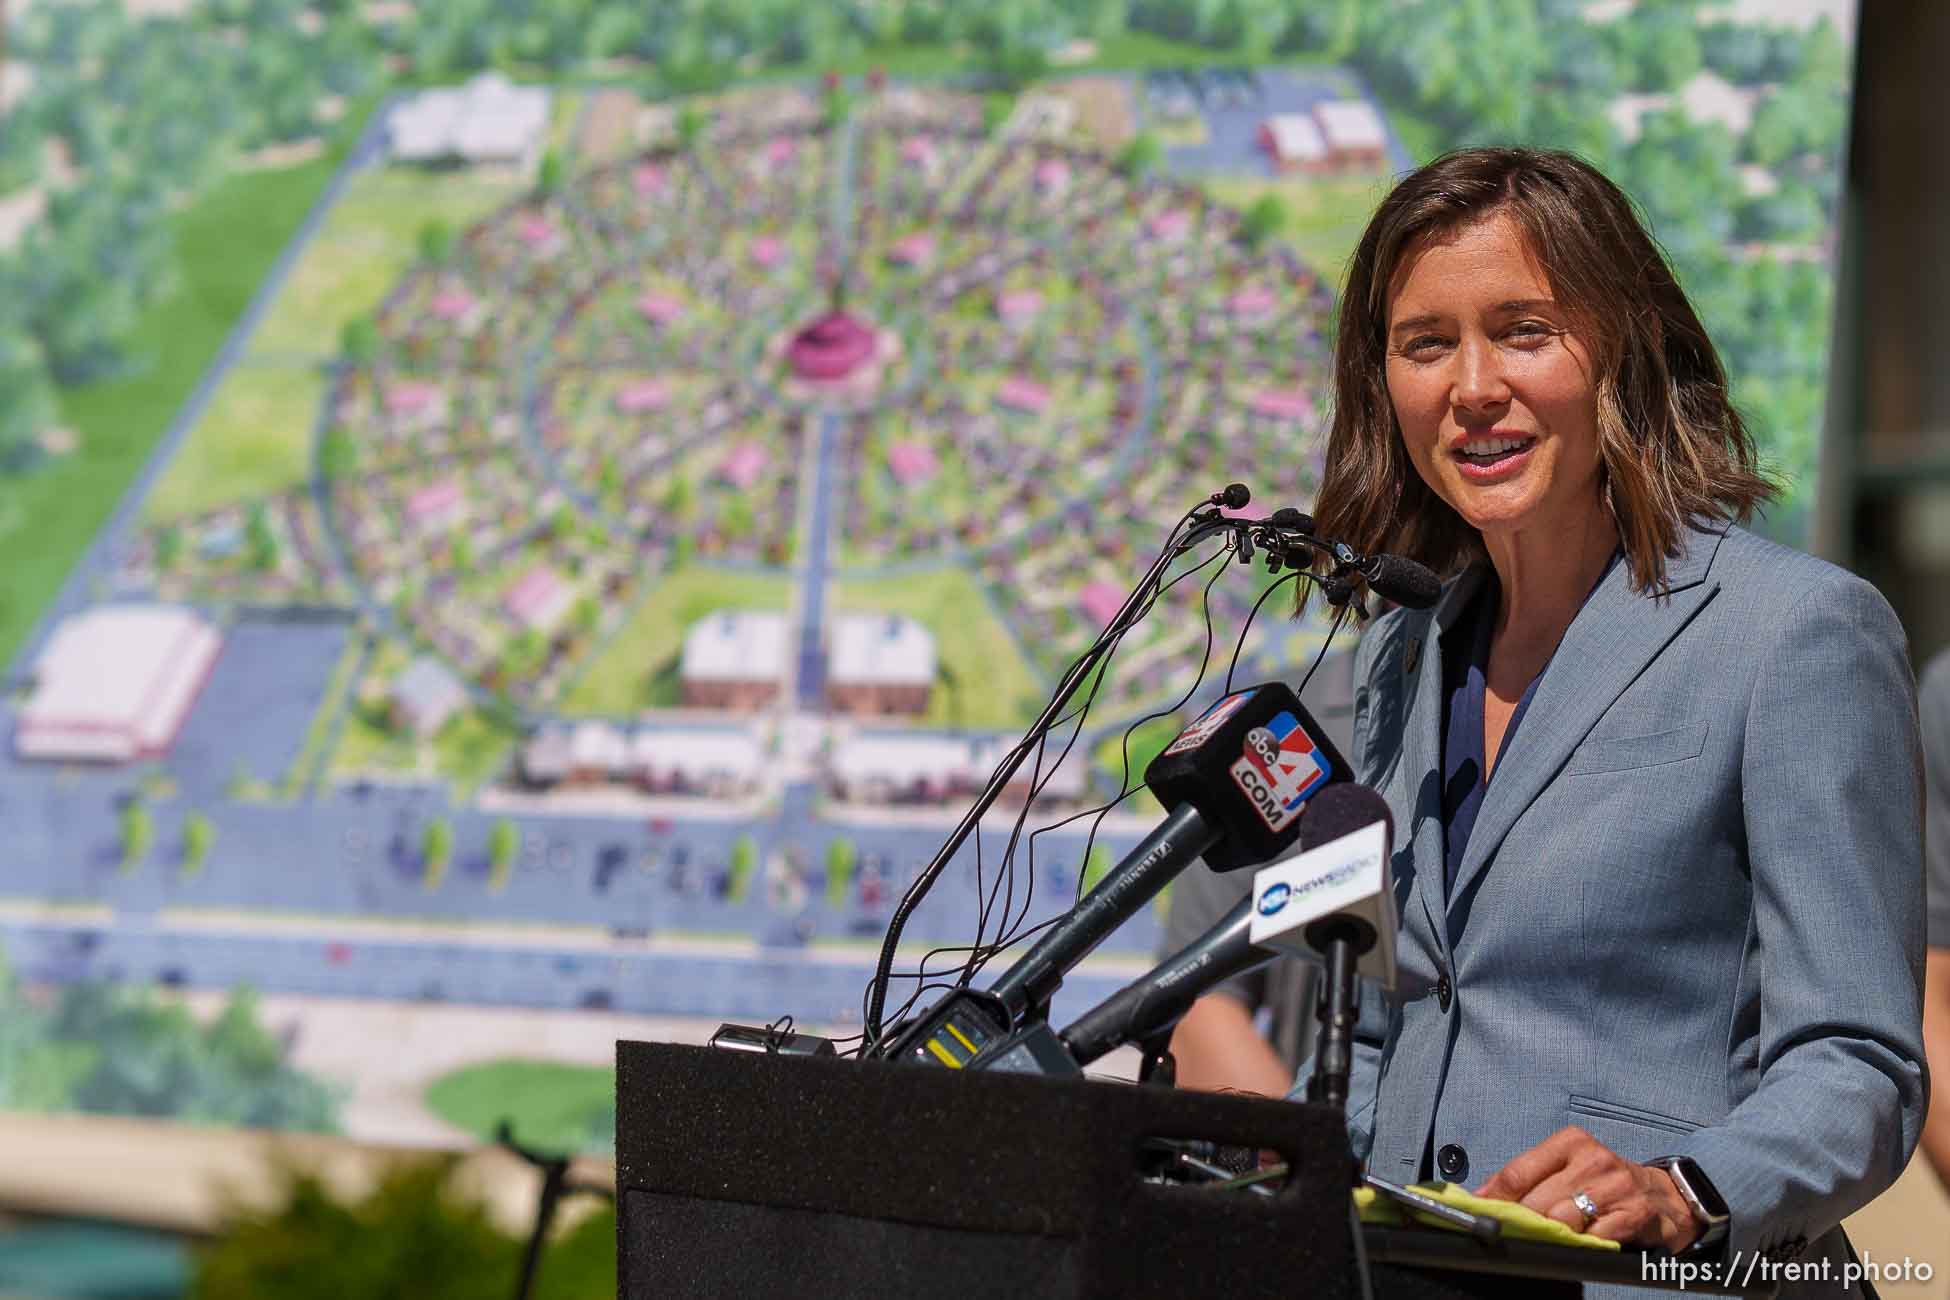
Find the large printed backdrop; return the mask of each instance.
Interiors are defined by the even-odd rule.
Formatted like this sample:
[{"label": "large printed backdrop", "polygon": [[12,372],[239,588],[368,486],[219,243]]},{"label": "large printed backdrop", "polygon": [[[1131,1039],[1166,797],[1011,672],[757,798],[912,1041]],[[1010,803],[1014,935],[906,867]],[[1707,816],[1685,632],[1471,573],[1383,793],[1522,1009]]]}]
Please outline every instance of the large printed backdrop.
[{"label": "large printed backdrop", "polygon": [[[1255,509],[1308,504],[1317,479],[1334,292],[1353,239],[1392,175],[1454,144],[1513,139],[1580,149],[1640,201],[1718,340],[1790,504],[1772,526],[1791,535],[1811,488],[1831,299],[1830,254],[1852,16],[1846,3],[1092,3],[625,6],[596,3],[34,3],[13,20],[0,80],[0,538],[17,561],[0,581],[0,651],[12,659],[0,767],[0,1105],[149,1113],[440,1142],[516,1111],[538,1141],[603,1142],[610,1040],[682,1028],[610,1015],[847,1022],[893,901],[1185,508],[1234,478],[1254,487]],[[1217,685],[1265,574],[1238,566],[1176,585],[1124,644],[1065,755],[1048,749],[1032,828],[1104,801]],[[966,853],[908,930],[915,943],[951,945],[1058,906],[1146,824],[1130,804],[1089,840],[1087,819],[1040,836],[1004,877],[1001,834]],[[1245,640],[1236,680],[1294,675],[1327,630],[1264,616]],[[1092,1000],[1141,968],[1156,922],[1144,917],[1065,996]]]}]

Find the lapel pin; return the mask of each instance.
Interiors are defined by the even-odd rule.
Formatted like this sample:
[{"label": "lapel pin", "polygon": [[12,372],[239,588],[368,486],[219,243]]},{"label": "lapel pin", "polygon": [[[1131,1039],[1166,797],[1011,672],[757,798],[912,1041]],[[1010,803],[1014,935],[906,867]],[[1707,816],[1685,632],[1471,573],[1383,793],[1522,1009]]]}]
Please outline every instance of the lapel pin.
[{"label": "lapel pin", "polygon": [[1420,638],[1409,638],[1406,643],[1404,657],[1404,672],[1411,674],[1415,673],[1419,665],[1422,645]]}]

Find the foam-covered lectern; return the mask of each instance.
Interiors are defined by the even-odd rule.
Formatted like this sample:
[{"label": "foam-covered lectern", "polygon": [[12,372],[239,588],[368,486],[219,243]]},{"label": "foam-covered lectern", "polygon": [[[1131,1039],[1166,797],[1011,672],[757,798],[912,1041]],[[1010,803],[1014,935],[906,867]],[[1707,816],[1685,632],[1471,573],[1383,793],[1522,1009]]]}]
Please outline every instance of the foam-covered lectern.
[{"label": "foam-covered lectern", "polygon": [[[1310,1296],[1316,1300],[1357,1300],[1362,1295],[1349,1215],[1353,1171],[1342,1116],[1330,1107],[1078,1079],[921,1069],[885,1062],[622,1042],[618,1044],[619,1295],[625,1300],[739,1300],[767,1296],[1062,1298]],[[1562,1248],[1481,1247],[1453,1234],[1396,1230],[1368,1261],[1375,1300],[1577,1296]],[[1282,1152],[1292,1173],[1275,1196],[1145,1180],[1143,1155],[1152,1139],[1189,1139]],[[1622,1272],[1627,1262],[1614,1254],[1590,1263]],[[1405,1248],[1419,1269],[1387,1262]]]}]

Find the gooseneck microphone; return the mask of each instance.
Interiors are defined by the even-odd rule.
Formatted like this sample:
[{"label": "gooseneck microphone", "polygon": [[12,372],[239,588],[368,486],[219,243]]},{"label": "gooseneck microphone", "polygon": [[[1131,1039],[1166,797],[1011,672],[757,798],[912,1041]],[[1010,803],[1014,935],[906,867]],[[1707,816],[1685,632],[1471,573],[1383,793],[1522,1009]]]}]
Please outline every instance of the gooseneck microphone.
[{"label": "gooseneck microphone", "polygon": [[1225,695],[1185,729],[1145,770],[1147,787],[1169,811],[1166,820],[1116,866],[987,991],[957,990],[892,1038],[882,1056],[961,1068],[985,1046],[1032,1016],[1041,1016],[1068,971],[1201,855],[1214,870],[1229,870],[1278,858],[1301,837],[1301,808],[1322,788],[1350,779],[1348,764],[1288,686],[1270,682]]},{"label": "gooseneck microphone", "polygon": [[[1136,981],[1092,1008],[1061,1031],[1059,1037],[1078,1067],[1089,1064],[1125,1044],[1146,1042],[1175,1025],[1197,1000],[1232,977],[1275,959],[1282,951],[1274,945],[1286,931],[1266,923],[1284,914],[1285,926],[1298,931],[1323,919],[1293,898],[1290,884],[1270,917],[1262,917],[1257,906],[1261,892],[1257,887],[1209,930]],[[1385,801],[1371,789],[1353,784],[1333,784],[1313,796],[1301,821],[1295,857],[1325,848],[1390,817]],[[1264,875],[1281,864],[1261,868]]]}]

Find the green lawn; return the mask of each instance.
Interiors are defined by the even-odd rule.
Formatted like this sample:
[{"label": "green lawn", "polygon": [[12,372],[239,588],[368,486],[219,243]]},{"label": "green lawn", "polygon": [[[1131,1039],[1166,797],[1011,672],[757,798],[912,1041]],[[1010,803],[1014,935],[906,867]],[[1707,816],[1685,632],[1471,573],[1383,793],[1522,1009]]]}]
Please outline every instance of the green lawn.
[{"label": "green lawn", "polygon": [[336,353],[339,329],[346,321],[375,310],[398,279],[416,261],[418,234],[426,222],[444,221],[457,233],[501,207],[521,190],[515,181],[403,168],[383,168],[363,173],[351,181],[311,242],[250,341],[253,352],[326,358]]},{"label": "green lawn", "polygon": [[877,611],[912,617],[934,633],[939,675],[924,721],[930,725],[1014,729],[1032,720],[1048,698],[1049,688],[1027,663],[1006,626],[1000,621],[974,579],[961,569],[945,570],[883,579],[834,583],[828,594],[828,606],[834,614]]},{"label": "green lawn", "polygon": [[455,800],[466,800],[496,772],[516,740],[516,733],[476,709],[459,713],[427,744],[392,731],[380,707],[357,702],[350,705],[340,740],[330,762],[330,775],[337,780],[375,773],[442,777],[453,783]]},{"label": "green lawn", "polygon": [[1355,248],[1366,223],[1391,182],[1388,176],[1288,179],[1216,178],[1203,182],[1212,198],[1242,212],[1265,193],[1276,194],[1288,207],[1289,221],[1279,237],[1297,248],[1307,266],[1338,291],[1347,262]]},{"label": "green lawn", "polygon": [[[428,744],[394,731],[387,720],[382,693],[369,687],[348,701],[345,722],[328,768],[330,778],[342,780],[365,774],[397,774],[444,778],[453,783],[455,800],[464,801],[496,772],[518,738],[514,730],[475,708],[460,712]],[[364,682],[386,685],[406,669],[413,655],[400,641],[382,641],[367,666]]]},{"label": "green lawn", "polygon": [[787,578],[693,567],[679,570],[658,581],[632,616],[594,658],[568,692],[561,706],[565,713],[610,716],[630,715],[646,709],[674,707],[678,703],[676,665],[686,631],[693,623],[711,613],[726,610],[787,610],[790,594]]},{"label": "green lawn", "polygon": [[0,551],[9,557],[0,578],[0,663],[11,659],[34,622],[100,528],[201,375],[337,166],[342,150],[336,148],[317,160],[285,169],[243,173],[228,177],[170,219],[178,254],[178,274],[171,288],[142,317],[128,346],[134,365],[124,376],[60,392],[60,421],[80,434],[80,450],[19,480],[0,482]]},{"label": "green lawn", "polygon": [[523,1145],[566,1154],[606,1148],[613,1140],[615,1086],[613,1069],[512,1058],[462,1068],[437,1079],[427,1090],[423,1100],[440,1118],[486,1141],[492,1141],[498,1124],[505,1119],[512,1123],[514,1138]]},{"label": "green lawn", "polygon": [[145,504],[145,516],[154,523],[201,513],[221,505],[273,495],[303,484],[310,475],[311,432],[326,391],[327,378],[320,366],[254,364],[246,360],[229,372],[196,425],[192,428]]}]

